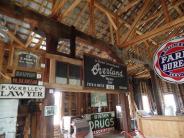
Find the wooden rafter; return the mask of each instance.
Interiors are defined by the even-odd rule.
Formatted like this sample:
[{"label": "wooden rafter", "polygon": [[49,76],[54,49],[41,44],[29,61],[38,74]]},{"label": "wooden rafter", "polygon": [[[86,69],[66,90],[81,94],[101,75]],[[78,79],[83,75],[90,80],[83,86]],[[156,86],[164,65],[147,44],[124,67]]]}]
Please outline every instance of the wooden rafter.
[{"label": "wooden rafter", "polygon": [[61,14],[59,18],[59,20],[63,19],[65,17],[70,13],[71,13],[74,8],[78,6],[78,4],[82,1],[80,0],[76,0],[64,11],[65,12]]},{"label": "wooden rafter", "polygon": [[[27,48],[31,43],[34,37],[37,34],[32,32],[31,30],[25,45]],[[33,34],[32,33],[33,33]]]},{"label": "wooden rafter", "polygon": [[[69,38],[71,35],[71,27],[70,27],[52,19],[53,18],[46,17],[29,9],[21,7],[17,5],[9,0],[0,0],[0,10],[1,14],[7,15],[14,18],[19,19],[19,20],[29,22],[27,23],[34,22],[35,24],[35,29],[37,32],[38,34],[42,35],[44,31],[45,34],[49,34],[56,38],[61,38],[61,37],[65,38]],[[122,59],[120,59],[116,53],[115,49],[113,49],[105,42],[96,38],[90,36],[76,29],[76,37],[78,37],[85,40],[86,42],[94,47],[107,52],[109,55],[110,56],[115,59],[119,62],[122,63]],[[36,27],[40,29],[38,30],[36,30]],[[31,26],[33,25],[31,24],[30,24]]]},{"label": "wooden rafter", "polygon": [[[118,30],[120,29],[116,30],[115,34],[116,36],[116,45],[117,47],[120,43],[120,30]],[[118,18],[118,14],[116,12],[116,20],[115,21],[118,28],[120,27],[119,21]]]},{"label": "wooden rafter", "polygon": [[130,2],[126,5],[123,5],[118,9],[117,14],[120,15],[125,12],[126,12],[138,3],[141,1],[139,0],[134,0]]},{"label": "wooden rafter", "polygon": [[59,12],[59,10],[63,8],[63,7],[66,2],[66,0],[57,0],[55,1],[57,2],[53,3],[52,12],[52,16],[58,16]]},{"label": "wooden rafter", "polygon": [[87,4],[85,6],[78,15],[77,17],[78,17],[74,24],[74,26],[78,26],[77,25],[81,19],[82,18],[82,14],[86,11],[87,7],[88,7]]},{"label": "wooden rafter", "polygon": [[[106,15],[111,22],[113,26],[114,27],[115,27],[114,29],[118,28],[116,27],[114,26],[116,26],[114,22],[114,19],[116,19],[116,14],[112,12],[107,8],[100,3],[95,0],[94,3],[95,7],[97,8]],[[131,26],[122,19],[118,17],[118,20],[120,20],[120,22],[124,24],[128,27],[129,27]]]},{"label": "wooden rafter", "polygon": [[90,15],[89,16],[90,20],[89,25],[89,35],[90,33],[93,37],[95,34],[95,29],[96,31],[95,27],[95,23],[94,10],[94,0],[90,0],[89,5],[89,11]]},{"label": "wooden rafter", "polygon": [[140,42],[141,42],[150,38],[152,38],[160,34],[162,34],[174,28],[176,28],[182,26],[184,22],[184,17],[180,17],[182,18],[179,18],[168,23],[158,28],[153,30],[154,31],[147,32],[144,34],[140,36],[137,36],[137,37],[133,39],[128,41],[121,45],[121,47],[126,47],[132,44],[134,44]]},{"label": "wooden rafter", "polygon": [[127,41],[128,37],[132,34],[135,29],[136,26],[138,22],[142,17],[145,13],[145,11],[148,7],[148,5],[150,1],[146,0],[148,1],[145,1],[144,5],[140,12],[139,13],[136,17],[132,25],[131,26],[131,27],[128,31],[123,38],[123,40],[121,40],[121,43],[123,43]]},{"label": "wooden rafter", "polygon": [[7,32],[8,36],[13,40],[19,44],[20,46],[25,48],[26,47],[24,43],[19,40],[12,32],[8,31]]},{"label": "wooden rafter", "polygon": [[110,36],[111,44],[114,45],[114,40],[113,29],[111,23],[109,21],[110,31]]},{"label": "wooden rafter", "polygon": [[179,7],[177,6],[175,6],[175,8],[179,15],[182,16],[183,14],[183,13]]},{"label": "wooden rafter", "polygon": [[166,22],[170,22],[171,21],[171,17],[170,17],[168,8],[166,3],[165,0],[161,0],[161,3],[164,15],[166,19]]},{"label": "wooden rafter", "polygon": [[41,37],[39,41],[33,48],[34,50],[39,49],[41,45],[45,38],[43,37]]},{"label": "wooden rafter", "polygon": [[111,24],[116,31],[117,31],[118,27],[117,29],[117,26],[111,16],[107,13],[106,14],[106,15]]},{"label": "wooden rafter", "polygon": [[[143,20],[138,23],[139,25],[144,24],[152,20],[153,19],[158,18],[164,13],[161,11],[159,12],[157,12],[144,20]],[[169,5],[168,10],[169,11],[174,8],[176,8],[183,3],[184,3],[184,1],[179,1],[173,5]]]},{"label": "wooden rafter", "polygon": [[[15,36],[19,27],[19,25],[17,24],[15,25],[15,29],[13,33]],[[12,45],[14,41],[14,39],[11,39],[10,45]]]}]

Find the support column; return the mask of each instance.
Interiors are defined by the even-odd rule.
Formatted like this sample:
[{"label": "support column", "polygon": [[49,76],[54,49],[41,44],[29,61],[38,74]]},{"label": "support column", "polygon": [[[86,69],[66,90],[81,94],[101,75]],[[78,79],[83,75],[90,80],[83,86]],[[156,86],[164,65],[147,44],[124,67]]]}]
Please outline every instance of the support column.
[{"label": "support column", "polygon": [[119,102],[122,108],[122,118],[120,119],[121,123],[120,121],[122,128],[122,130],[127,131],[127,132],[130,131],[130,113],[128,100],[128,96],[124,93],[123,94],[119,94],[119,98],[120,102]]},{"label": "support column", "polygon": [[140,81],[138,79],[134,79],[132,80],[133,86],[134,100],[139,110],[142,110],[143,109],[142,98],[141,92],[139,88]]},{"label": "support column", "polygon": [[158,88],[159,87],[157,83],[156,82],[156,78],[154,77],[156,77],[153,71],[150,71],[151,79],[152,89],[154,97],[153,95],[154,98],[155,96],[155,102],[157,110],[158,115],[163,115],[162,105],[161,101],[160,92]]},{"label": "support column", "polygon": [[44,114],[44,107],[47,106],[53,106],[54,104],[54,95],[53,93],[49,93],[49,89],[46,89],[45,94],[45,98],[43,102],[42,109],[41,124],[41,128],[40,137],[38,138],[53,138],[54,136],[54,116],[49,116],[45,117]]},{"label": "support column", "polygon": [[46,35],[46,50],[48,53],[55,54],[57,53],[57,51],[58,39],[53,37],[54,36],[48,35]]},{"label": "support column", "polygon": [[73,25],[71,28],[70,42],[70,56],[73,58],[75,58],[76,52],[76,42],[75,44],[76,37],[76,33],[75,28]]}]

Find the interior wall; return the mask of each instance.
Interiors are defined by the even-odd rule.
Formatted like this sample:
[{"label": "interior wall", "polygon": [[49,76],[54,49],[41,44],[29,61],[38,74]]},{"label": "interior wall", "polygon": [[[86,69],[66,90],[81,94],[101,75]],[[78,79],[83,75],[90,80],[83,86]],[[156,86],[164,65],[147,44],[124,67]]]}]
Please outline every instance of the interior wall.
[{"label": "interior wall", "polygon": [[152,86],[153,84],[151,80],[151,79],[146,80],[140,79],[133,79],[132,84],[133,84],[133,88],[134,100],[136,104],[138,109],[141,110],[143,109],[142,100],[142,95],[145,94],[148,96],[151,110],[153,111],[157,110],[156,103],[158,99],[156,99],[155,94],[153,89],[155,89],[160,95],[159,99],[161,104],[162,110],[163,111],[164,111],[165,105],[164,106],[163,94],[170,94],[168,93],[174,94],[176,105],[177,111],[179,112],[184,109],[184,85],[182,84],[177,84],[169,83],[160,79],[159,77],[155,76],[156,86],[158,88],[155,88]]}]

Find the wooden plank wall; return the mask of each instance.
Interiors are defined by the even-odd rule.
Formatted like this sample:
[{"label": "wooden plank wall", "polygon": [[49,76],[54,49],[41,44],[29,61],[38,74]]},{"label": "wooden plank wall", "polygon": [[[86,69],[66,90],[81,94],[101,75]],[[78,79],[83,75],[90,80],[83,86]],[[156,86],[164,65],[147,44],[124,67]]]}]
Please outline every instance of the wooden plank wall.
[{"label": "wooden plank wall", "polygon": [[[159,102],[161,107],[162,113],[164,110],[164,106],[165,108],[163,97],[164,94],[174,94],[177,107],[177,110],[180,111],[184,109],[184,85],[182,84],[178,85],[178,84],[169,83],[160,79],[159,77],[155,76],[155,82],[156,86],[153,87],[151,85],[153,85],[153,84],[151,80],[152,79],[148,80],[134,79],[133,84],[133,86],[134,100],[139,110],[142,110],[142,98],[141,100],[142,95],[146,94],[148,96],[150,105],[151,106],[151,110],[153,111],[157,109],[156,103],[158,99],[158,97],[155,97],[154,89],[159,93]],[[157,88],[153,88],[155,87]]]}]

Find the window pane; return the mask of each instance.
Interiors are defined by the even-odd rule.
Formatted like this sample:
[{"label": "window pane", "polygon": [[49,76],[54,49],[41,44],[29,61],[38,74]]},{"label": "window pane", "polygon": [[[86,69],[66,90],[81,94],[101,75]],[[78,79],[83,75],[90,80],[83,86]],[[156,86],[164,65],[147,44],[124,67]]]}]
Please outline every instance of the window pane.
[{"label": "window pane", "polygon": [[69,84],[76,85],[80,85],[80,67],[75,65],[71,65],[70,63],[69,68]]},{"label": "window pane", "polygon": [[174,99],[174,95],[172,94],[164,94],[164,98],[165,110],[165,115],[175,115],[176,113],[176,104]]},{"label": "window pane", "polygon": [[142,96],[143,106],[143,110],[147,112],[148,113],[150,113],[150,107],[148,99],[148,96],[144,95]]},{"label": "window pane", "polygon": [[66,64],[62,62],[56,62],[56,83],[65,84],[67,84],[67,64]]}]

